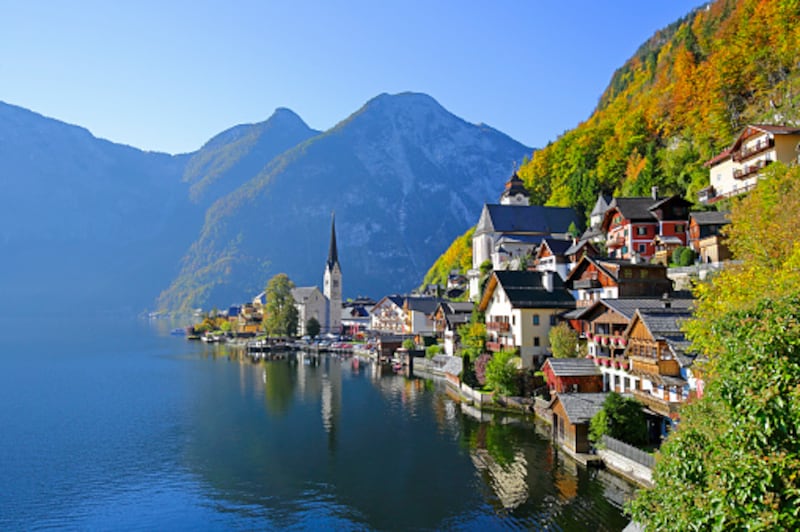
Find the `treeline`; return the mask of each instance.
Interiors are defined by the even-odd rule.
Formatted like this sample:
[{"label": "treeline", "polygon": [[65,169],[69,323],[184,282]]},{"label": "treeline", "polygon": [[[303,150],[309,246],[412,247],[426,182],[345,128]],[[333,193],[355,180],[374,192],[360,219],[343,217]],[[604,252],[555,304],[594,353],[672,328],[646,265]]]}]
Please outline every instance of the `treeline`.
[{"label": "treeline", "polygon": [[654,185],[664,194],[679,193],[694,201],[696,192],[708,184],[708,173],[702,164],[730,144],[737,133],[748,123],[796,123],[800,115],[800,76],[797,71],[800,53],[800,3],[794,0],[720,0],[698,10],[654,35],[624,66],[615,72],[595,111],[589,119],[533,155],[520,169],[519,174],[532,194],[532,203],[576,207],[589,213],[600,190],[624,196],[648,195]]}]

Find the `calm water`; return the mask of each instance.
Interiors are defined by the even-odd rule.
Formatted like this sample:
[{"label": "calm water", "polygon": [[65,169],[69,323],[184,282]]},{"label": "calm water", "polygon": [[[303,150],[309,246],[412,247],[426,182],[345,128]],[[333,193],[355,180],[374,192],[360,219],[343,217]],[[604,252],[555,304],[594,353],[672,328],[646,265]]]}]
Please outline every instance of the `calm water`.
[{"label": "calm water", "polygon": [[0,320],[4,334],[0,356],[0,530],[49,528],[92,529],[470,529],[620,530],[626,523],[619,507],[632,488],[604,471],[587,471],[554,450],[535,428],[507,422],[511,419],[480,423],[453,402],[438,383],[380,373],[370,364],[354,368],[351,361],[324,357],[316,364],[302,360],[259,363],[239,360],[218,349],[168,335],[168,324],[130,321],[43,322]]}]

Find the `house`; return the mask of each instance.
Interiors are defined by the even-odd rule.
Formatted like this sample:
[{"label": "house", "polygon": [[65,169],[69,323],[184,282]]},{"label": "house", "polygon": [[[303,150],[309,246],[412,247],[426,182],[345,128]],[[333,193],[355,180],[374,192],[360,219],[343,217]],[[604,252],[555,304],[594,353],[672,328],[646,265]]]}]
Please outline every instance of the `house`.
[{"label": "house", "polygon": [[573,453],[588,453],[591,449],[591,444],[589,438],[589,427],[591,419],[603,408],[603,404],[608,394],[603,393],[561,393],[554,396],[549,405],[552,417],[552,435],[554,440],[567,450]]},{"label": "house", "polygon": [[291,289],[291,293],[294,299],[295,305],[298,311],[298,335],[303,336],[307,334],[307,323],[313,317],[320,325],[321,330],[325,326],[327,319],[328,305],[328,301],[320,290],[314,285],[309,287],[296,287]]},{"label": "house", "polygon": [[473,253],[472,268],[468,273],[471,300],[476,300],[480,290],[480,266],[490,260],[494,270],[506,269],[509,265],[518,264],[519,258],[533,253],[544,238],[557,238],[566,239],[571,225],[580,226],[581,218],[574,209],[569,208],[529,205],[529,196],[518,176],[514,174],[508,181],[500,198],[500,204],[485,204],[473,234],[472,249]]},{"label": "house", "polygon": [[544,362],[542,369],[550,392],[561,393],[573,392],[578,393],[597,393],[603,391],[603,377],[599,369],[592,360],[584,358],[549,358]]},{"label": "house", "polygon": [[560,314],[574,308],[575,302],[559,277],[554,272],[520,271],[494,271],[488,279],[478,309],[484,313],[487,331],[487,350],[494,351],[518,349],[524,368],[530,368],[540,364],[550,351],[549,340],[549,329],[556,324]]},{"label": "house", "polygon": [[564,239],[544,238],[538,247],[534,259],[534,263],[536,271],[551,271],[557,273],[562,280],[566,279],[568,273],[570,269],[570,261],[567,253],[573,246],[573,241]]},{"label": "house", "polygon": [[370,311],[370,329],[376,332],[396,334],[404,334],[406,322],[406,317],[404,309],[404,296],[394,295],[384,297],[375,304]]},{"label": "house", "polygon": [[709,168],[709,185],[698,193],[699,202],[708,204],[747,192],[755,186],[763,168],[776,161],[780,161],[786,164],[798,162],[798,147],[800,143],[800,128],[795,127],[763,124],[747,125],[730,147],[708,161],[703,165]]},{"label": "house", "polygon": [[717,263],[731,259],[732,256],[721,230],[730,223],[729,212],[725,211],[709,211],[707,212],[690,212],[689,229],[689,245],[695,252],[702,263]]},{"label": "house", "polygon": [[686,244],[690,203],[677,195],[661,199],[657,198],[657,187],[653,187],[652,197],[614,198],[605,213],[601,228],[606,234],[606,247],[609,257],[628,259],[635,257],[650,259],[655,253],[653,240],[658,235],[665,237],[675,237],[681,240],[681,246]]},{"label": "house", "polygon": [[377,332],[405,335],[419,335],[424,336],[433,335],[435,331],[434,327],[433,314],[441,300],[437,298],[425,296],[397,295],[390,295],[381,299],[370,311],[371,329]]},{"label": "house", "polygon": [[639,263],[628,260],[602,259],[584,256],[569,274],[564,284],[568,289],[576,291],[576,307],[587,307],[601,299],[610,299],[638,297],[659,297],[672,292],[672,282],[667,276],[667,269],[664,265]]},{"label": "house", "polygon": [[656,264],[660,264],[668,267],[672,261],[672,256],[675,250],[685,246],[686,242],[677,236],[670,236],[656,235],[653,240],[654,255],[652,262]]},{"label": "house", "polygon": [[446,355],[453,356],[458,342],[458,335],[457,328],[462,325],[469,323],[474,307],[473,302],[461,302],[441,301],[433,314],[434,329],[436,336],[443,340],[444,350]]},{"label": "house", "polygon": [[660,298],[641,298],[603,299],[584,309],[580,317],[582,335],[586,340],[588,355],[598,367],[602,375],[603,391],[616,391],[620,393],[632,392],[638,386],[639,378],[630,373],[630,361],[625,355],[627,340],[625,333],[637,310],[670,309],[689,311],[695,302],[690,295],[680,294],[680,297]]},{"label": "house", "polygon": [[342,313],[341,317],[342,329],[344,333],[352,337],[356,337],[362,335],[369,328],[371,323],[370,314],[368,309],[374,307],[375,301],[370,298],[364,297],[360,297],[354,300],[349,300],[343,303]]},{"label": "house", "polygon": [[687,351],[691,345],[680,328],[683,322],[691,317],[691,312],[683,309],[666,308],[660,309],[637,310],[625,332],[628,339],[625,355],[631,360],[631,373],[640,379],[633,393],[634,397],[663,418],[661,433],[666,434],[668,428],[678,420],[678,407],[696,394],[697,380],[691,369],[695,356]]}]

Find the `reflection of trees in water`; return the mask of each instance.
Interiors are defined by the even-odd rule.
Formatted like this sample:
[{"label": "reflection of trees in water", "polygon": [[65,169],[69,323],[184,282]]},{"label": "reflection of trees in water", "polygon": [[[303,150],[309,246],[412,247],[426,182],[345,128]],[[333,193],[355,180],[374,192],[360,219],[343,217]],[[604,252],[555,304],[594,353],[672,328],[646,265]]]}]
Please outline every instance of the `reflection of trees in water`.
[{"label": "reflection of trees in water", "polygon": [[289,409],[293,401],[297,373],[287,362],[281,361],[275,361],[271,362],[264,362],[264,373],[265,377],[264,386],[264,398],[267,411],[274,415],[284,415]]}]

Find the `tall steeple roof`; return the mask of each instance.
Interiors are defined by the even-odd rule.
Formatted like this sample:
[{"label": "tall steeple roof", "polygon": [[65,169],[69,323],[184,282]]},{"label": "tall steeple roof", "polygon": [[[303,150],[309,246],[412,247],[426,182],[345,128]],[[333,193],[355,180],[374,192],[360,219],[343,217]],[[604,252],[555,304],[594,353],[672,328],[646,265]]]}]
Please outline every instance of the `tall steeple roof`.
[{"label": "tall steeple roof", "polygon": [[338,255],[336,238],[335,227],[335,213],[332,213],[331,232],[330,240],[329,251],[327,262],[327,268],[332,270],[335,265],[338,265]]},{"label": "tall steeple roof", "polygon": [[530,194],[525,188],[524,183],[515,171],[506,183],[504,190],[500,197],[500,203],[506,205],[527,205],[529,200]]}]

